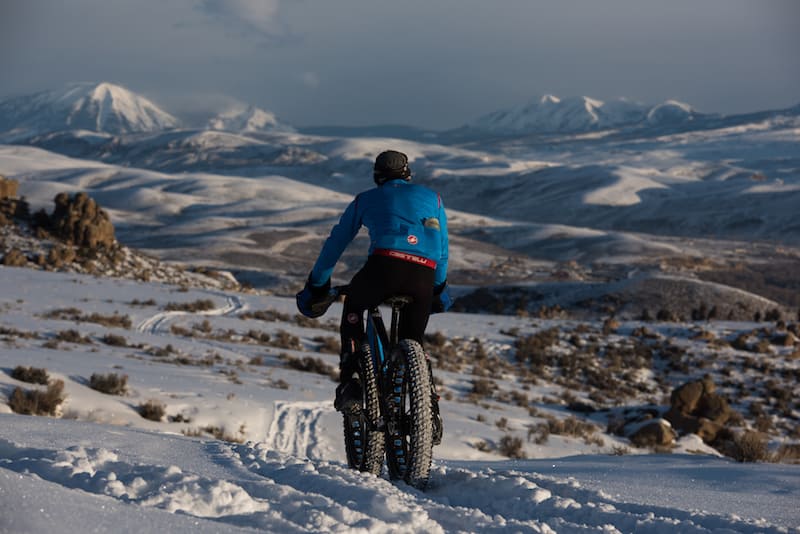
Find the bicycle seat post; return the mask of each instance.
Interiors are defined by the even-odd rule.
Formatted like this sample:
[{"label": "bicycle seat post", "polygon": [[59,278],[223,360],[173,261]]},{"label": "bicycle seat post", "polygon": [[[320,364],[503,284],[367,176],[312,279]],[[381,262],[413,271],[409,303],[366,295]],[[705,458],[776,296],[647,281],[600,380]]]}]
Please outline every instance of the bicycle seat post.
[{"label": "bicycle seat post", "polygon": [[386,303],[390,305],[392,310],[392,314],[390,326],[390,345],[395,346],[399,341],[399,321],[401,309],[408,303],[412,302],[412,297],[401,295],[391,297],[386,300]]}]

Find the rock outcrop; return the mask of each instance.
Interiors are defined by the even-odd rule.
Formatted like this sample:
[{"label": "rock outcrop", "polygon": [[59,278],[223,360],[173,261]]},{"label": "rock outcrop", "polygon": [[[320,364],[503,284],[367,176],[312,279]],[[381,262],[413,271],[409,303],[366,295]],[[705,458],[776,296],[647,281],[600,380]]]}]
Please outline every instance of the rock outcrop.
[{"label": "rock outcrop", "polygon": [[53,236],[77,247],[93,250],[100,248],[111,249],[115,242],[114,228],[107,213],[98,206],[96,202],[84,193],[79,193],[72,196],[66,193],[59,193],[55,198],[55,208],[50,220],[50,230]]},{"label": "rock outcrop", "polygon": [[725,398],[716,393],[716,386],[708,376],[703,379],[689,382],[677,388],[672,392],[670,408],[664,418],[669,421],[675,429],[682,433],[693,433],[698,435],[708,444],[713,443],[719,433],[734,414]]},{"label": "rock outcrop", "polygon": [[0,200],[11,198],[16,198],[18,189],[18,181],[11,179],[7,179],[0,174]]},{"label": "rock outcrop", "polygon": [[4,226],[13,224],[14,219],[27,213],[28,207],[26,202],[17,198],[18,190],[18,181],[11,179],[7,179],[0,175],[0,226]]}]

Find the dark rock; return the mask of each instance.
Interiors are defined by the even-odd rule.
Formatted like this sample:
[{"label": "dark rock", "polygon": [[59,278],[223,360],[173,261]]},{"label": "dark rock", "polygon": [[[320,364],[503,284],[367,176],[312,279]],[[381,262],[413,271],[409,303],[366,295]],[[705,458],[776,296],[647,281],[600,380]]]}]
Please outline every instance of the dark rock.
[{"label": "dark rock", "polygon": [[659,419],[646,424],[642,426],[628,437],[634,446],[641,447],[661,447],[670,445],[674,442],[676,435],[669,423],[663,419]]},{"label": "dark rock", "polygon": [[7,179],[0,174],[0,199],[13,198],[17,198],[18,186],[18,181],[11,179]]},{"label": "dark rock", "polygon": [[665,417],[679,433],[694,433],[698,435],[707,443],[712,443],[728,421],[735,415],[725,398],[716,393],[716,387],[709,377],[704,377],[703,379],[689,382],[675,389],[671,396],[671,405]]},{"label": "dark rock", "polygon": [[107,213],[98,206],[96,202],[83,192],[72,196],[66,193],[59,193],[55,198],[55,209],[50,219],[50,230],[55,237],[80,248],[87,248],[91,250],[96,250],[100,248],[110,249],[115,243],[114,228]]}]

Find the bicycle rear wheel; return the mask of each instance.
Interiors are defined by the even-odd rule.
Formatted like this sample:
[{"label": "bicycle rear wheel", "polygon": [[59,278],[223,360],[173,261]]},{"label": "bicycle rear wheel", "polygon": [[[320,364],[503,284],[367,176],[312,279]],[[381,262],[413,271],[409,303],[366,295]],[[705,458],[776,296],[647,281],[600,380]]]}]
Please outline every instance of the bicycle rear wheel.
[{"label": "bicycle rear wheel", "polygon": [[392,353],[388,379],[388,414],[386,438],[386,456],[389,473],[392,479],[401,479],[417,489],[424,489],[428,484],[432,459],[433,439],[433,423],[430,375],[424,351],[417,341],[405,339],[400,341]]},{"label": "bicycle rear wheel", "polygon": [[362,407],[358,413],[344,414],[343,418],[345,446],[348,464],[352,468],[364,472],[380,475],[382,469],[385,446],[383,434],[380,430],[375,429],[380,418],[380,405],[378,387],[374,365],[369,345],[363,344],[361,350],[361,355],[358,373],[362,391]]}]

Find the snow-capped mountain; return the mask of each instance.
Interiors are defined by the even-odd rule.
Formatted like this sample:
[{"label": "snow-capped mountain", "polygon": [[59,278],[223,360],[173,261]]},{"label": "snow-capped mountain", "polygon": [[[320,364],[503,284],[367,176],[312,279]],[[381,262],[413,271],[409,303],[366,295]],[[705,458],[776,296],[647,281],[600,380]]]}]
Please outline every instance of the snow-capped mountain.
[{"label": "snow-capped mountain", "polygon": [[180,124],[179,120],[144,97],[117,85],[109,83],[79,83],[69,85],[60,90],[45,91],[30,95],[11,98],[0,102],[0,132],[6,132],[6,137],[22,138],[40,134],[65,130],[84,130],[114,134],[149,132],[175,128]]},{"label": "snow-capped mountain", "polygon": [[465,129],[481,132],[504,135],[530,133],[571,133],[635,125],[642,123],[650,125],[673,124],[690,120],[697,114],[688,104],[671,100],[655,106],[651,106],[621,98],[608,101],[602,101],[587,97],[560,98],[552,95],[546,95],[530,103],[510,109],[493,112],[465,125]]},{"label": "snow-capped mountain", "polygon": [[273,113],[251,105],[238,105],[216,116],[209,121],[207,128],[213,130],[218,130],[236,133],[269,133],[280,132],[284,133],[296,131],[292,127],[280,122]]}]

